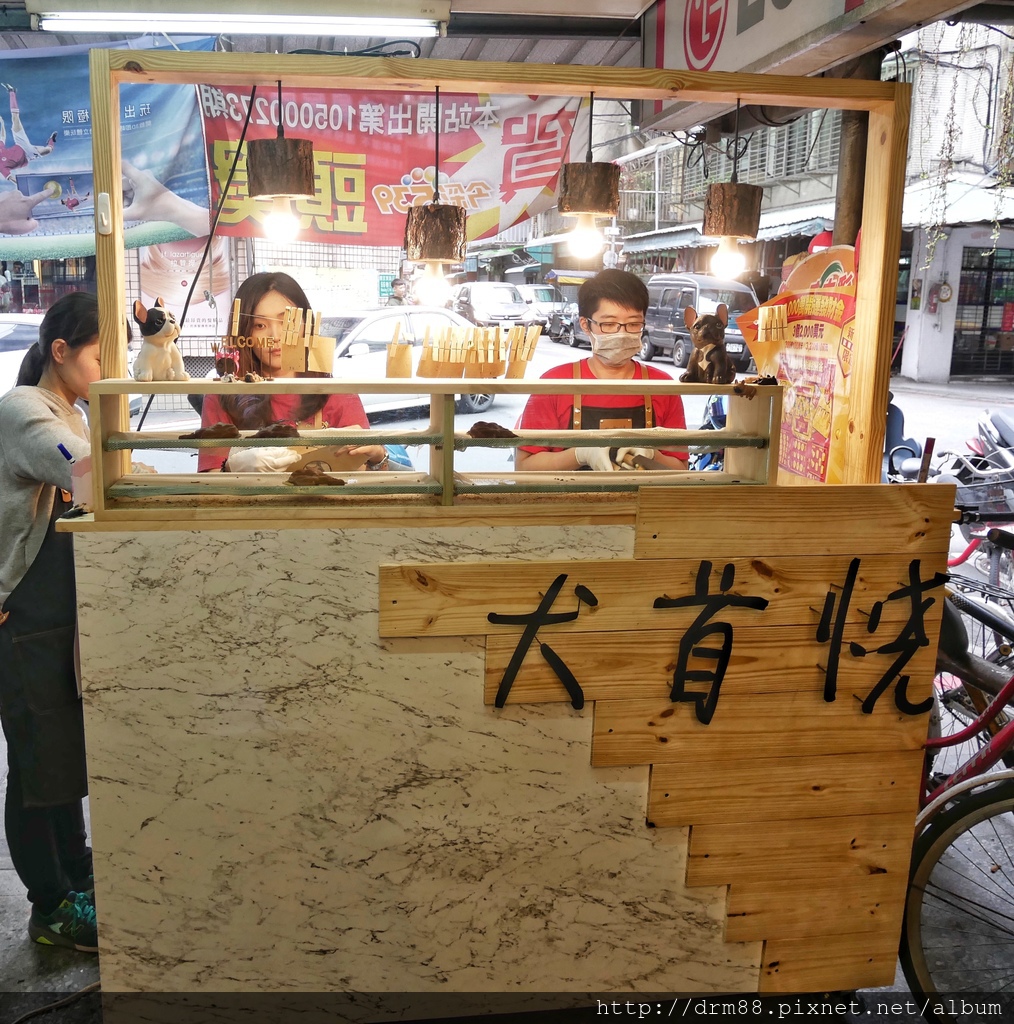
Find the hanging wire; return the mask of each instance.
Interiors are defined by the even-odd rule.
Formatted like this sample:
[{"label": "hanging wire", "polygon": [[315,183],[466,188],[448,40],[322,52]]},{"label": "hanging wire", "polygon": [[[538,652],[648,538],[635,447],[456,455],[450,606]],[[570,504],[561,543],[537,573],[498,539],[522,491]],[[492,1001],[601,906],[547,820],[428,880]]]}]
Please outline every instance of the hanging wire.
[{"label": "hanging wire", "polygon": [[441,117],[440,104],[440,93],[439,84],[435,88],[435,105],[436,109],[435,118],[435,153],[434,176],[434,203],[439,205],[440,199],[440,170],[439,150]]},{"label": "hanging wire", "polygon": [[735,124],[735,138],[733,152],[733,166],[730,181],[734,184],[738,182],[738,171],[740,134],[740,117],[741,101],[737,98]]},{"label": "hanging wire", "polygon": [[589,128],[588,145],[586,157],[587,162],[593,162],[592,142],[593,136],[594,108],[594,101],[595,95],[592,91],[590,94],[589,121]]},{"label": "hanging wire", "polygon": [[278,122],[277,126],[276,137],[280,139],[284,137],[283,125],[284,119],[282,93],[282,83],[279,79],[277,83],[278,89]]},{"label": "hanging wire", "polygon": [[[181,331],[185,323],[191,300],[214,241],[217,228],[240,157],[253,110],[257,86],[252,86],[246,115],[239,138],[234,156],[225,184],[222,189],[219,200],[200,262],[194,274],[185,302],[183,310],[178,320],[178,325]],[[135,429],[140,431],[155,396],[151,394]]]}]

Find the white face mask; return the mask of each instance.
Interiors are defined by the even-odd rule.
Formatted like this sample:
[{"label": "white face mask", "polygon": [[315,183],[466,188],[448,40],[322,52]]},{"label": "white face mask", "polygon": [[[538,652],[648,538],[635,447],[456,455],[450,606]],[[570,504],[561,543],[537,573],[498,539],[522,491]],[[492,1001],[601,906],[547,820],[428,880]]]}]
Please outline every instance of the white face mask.
[{"label": "white face mask", "polygon": [[632,358],[641,349],[641,335],[627,332],[622,332],[608,335],[589,331],[594,355],[607,365],[612,366],[621,366]]}]

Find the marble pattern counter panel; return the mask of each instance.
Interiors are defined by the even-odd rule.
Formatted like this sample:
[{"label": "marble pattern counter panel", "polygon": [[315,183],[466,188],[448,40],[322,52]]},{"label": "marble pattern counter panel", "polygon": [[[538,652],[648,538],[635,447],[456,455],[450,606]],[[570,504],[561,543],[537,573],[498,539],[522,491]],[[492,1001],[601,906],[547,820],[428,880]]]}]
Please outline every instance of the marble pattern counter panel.
[{"label": "marble pattern counter panel", "polygon": [[103,988],[112,991],[753,991],[758,981],[760,943],[724,943],[725,888],[684,888],[687,831],[645,827],[646,767],[594,769],[589,764],[592,712],[563,705],[484,706],[482,639],[378,639],[378,564],[459,560],[630,557],[634,535],[630,528],[579,526],[232,533],[79,534],[75,539]]}]

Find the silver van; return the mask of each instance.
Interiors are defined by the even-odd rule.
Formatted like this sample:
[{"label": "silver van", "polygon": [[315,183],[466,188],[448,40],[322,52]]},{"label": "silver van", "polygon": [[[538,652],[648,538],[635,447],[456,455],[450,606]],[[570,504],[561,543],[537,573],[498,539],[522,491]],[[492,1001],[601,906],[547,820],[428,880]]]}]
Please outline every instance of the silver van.
[{"label": "silver van", "polygon": [[736,317],[760,305],[752,287],[740,282],[696,274],[657,274],[648,279],[649,305],[646,317],[646,341],[642,348],[642,358],[649,359],[658,353],[669,354],[676,367],[686,367],[692,346],[689,331],[685,325],[683,311],[692,306],[699,315],[715,313],[719,304],[726,303],[729,311],[729,321],[725,336],[727,350],[738,372],[747,372],[753,359],[736,324]]}]

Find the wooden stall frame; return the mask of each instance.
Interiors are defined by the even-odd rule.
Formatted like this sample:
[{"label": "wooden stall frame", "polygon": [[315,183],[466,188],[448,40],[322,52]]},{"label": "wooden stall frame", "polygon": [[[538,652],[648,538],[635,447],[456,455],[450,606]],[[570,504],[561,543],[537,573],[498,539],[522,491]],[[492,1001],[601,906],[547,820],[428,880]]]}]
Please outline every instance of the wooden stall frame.
[{"label": "wooden stall frame", "polygon": [[[99,523],[183,522],[190,526],[200,519],[263,523],[273,515],[299,523],[308,520],[385,525],[411,514],[483,509],[511,519],[508,503],[523,500],[527,510],[542,514],[541,504],[550,504],[553,519],[562,511],[559,503],[570,501],[571,521],[634,522],[636,492],[644,486],[724,484],[773,485],[777,478],[783,386],[777,385],[703,385],[666,381],[508,380],[429,378],[422,382],[416,379],[308,379],[225,385],[237,393],[418,393],[421,383],[431,399],[431,422],[421,430],[342,430],[314,432],[314,440],[322,444],[377,442],[429,446],[429,472],[344,473],[342,486],[300,487],[288,484],[286,474],[132,474],[129,465],[130,452],[156,449],[306,446],[308,438],[257,438],[251,430],[236,439],[189,439],[177,432],[116,430],[119,399],[127,393],[160,394],[212,393],[224,386],[211,380],[144,384],[129,380],[104,380],[93,385],[92,441],[100,457],[94,460],[94,517],[72,522],[72,528]],[[496,394],[629,392],[634,394],[724,394],[728,400],[727,426],[717,430],[523,431],[509,438],[477,438],[455,431],[454,404],[457,393],[479,392]],[[473,447],[511,449],[527,443],[612,447],[635,442],[651,447],[727,449],[725,471],[702,473],[685,470],[641,472],[457,472],[454,466],[455,452]],[[127,471],[108,475],[111,456],[128,455]],[[461,522],[452,514],[447,523]]]},{"label": "wooden stall frame", "polygon": [[[100,359],[108,378],[126,377],[126,301],[123,257],[119,86],[123,83],[198,84],[211,80],[225,84],[274,86],[280,78],[290,86],[309,87],[341,83],[342,87],[430,93],[436,85],[445,91],[524,95],[574,95],[594,91],[600,98],[695,101],[729,105],[737,102],[868,111],[870,118],[862,238],[862,258],[858,282],[852,396],[848,428],[845,483],[871,483],[879,481],[885,425],[909,114],[910,86],[903,84],[860,80],[597,67],[323,56],[104,50],[90,51],[94,177],[94,191],[109,196],[111,229],[96,232],[97,276],[100,305]],[[98,403],[106,434],[129,430],[126,390],[104,392]],[[130,469],[127,450],[105,451],[99,432],[93,432],[93,463],[107,480],[118,480]],[[104,494],[96,489],[96,519],[105,513]],[[187,390],[201,391],[194,381]],[[448,468],[446,453],[440,473]]]}]

